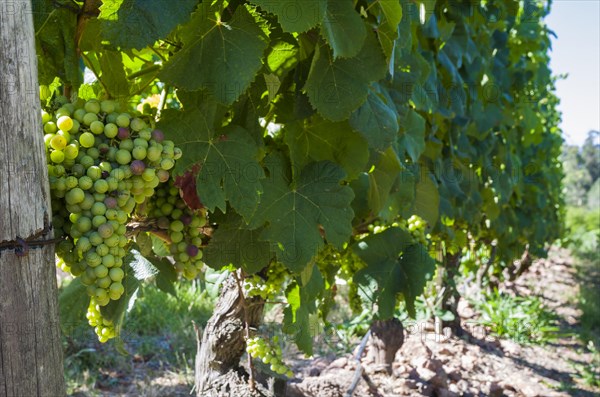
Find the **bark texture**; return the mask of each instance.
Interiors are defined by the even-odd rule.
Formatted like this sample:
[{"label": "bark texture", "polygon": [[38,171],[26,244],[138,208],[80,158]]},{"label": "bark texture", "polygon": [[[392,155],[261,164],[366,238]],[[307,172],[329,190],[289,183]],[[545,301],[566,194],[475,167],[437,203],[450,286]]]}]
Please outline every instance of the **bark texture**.
[{"label": "bark texture", "polygon": [[404,331],[402,323],[396,317],[385,321],[378,320],[374,321],[371,326],[371,335],[368,342],[367,349],[367,361],[373,363],[379,368],[384,369],[387,373],[391,374],[392,370],[392,366],[397,352],[401,347],[404,342]]},{"label": "bark texture", "polygon": [[247,375],[240,365],[240,358],[243,354],[245,349],[244,329],[245,319],[247,319],[250,327],[257,327],[261,322],[264,302],[258,298],[242,298],[235,278],[231,275],[224,283],[218,300],[212,316],[209,320],[202,334],[202,339],[198,346],[195,368],[195,380],[197,396],[208,397],[264,395],[268,395],[268,391],[261,391],[261,385],[257,384],[257,391],[254,395],[250,393],[247,383]]},{"label": "bark texture", "polygon": [[515,264],[509,268],[509,281],[514,281],[517,279],[530,268],[533,263],[533,259],[527,248],[522,255],[519,261]]},{"label": "bark texture", "polygon": [[29,1],[0,3],[0,397],[27,396],[57,397],[65,395],[58,312],[57,291],[53,244],[37,245],[31,242],[16,249],[13,242],[32,240],[49,240],[53,238],[51,226],[51,210],[43,136],[41,129],[38,80],[31,5]]},{"label": "bark texture", "polygon": [[444,260],[445,279],[443,281],[444,292],[442,302],[442,310],[451,312],[454,316],[454,319],[449,321],[442,321],[442,327],[449,327],[454,331],[454,335],[460,336],[463,332],[460,322],[460,317],[458,313],[458,304],[461,297],[456,285],[456,278],[459,272],[460,261],[461,257],[461,253],[453,254],[447,253]]}]

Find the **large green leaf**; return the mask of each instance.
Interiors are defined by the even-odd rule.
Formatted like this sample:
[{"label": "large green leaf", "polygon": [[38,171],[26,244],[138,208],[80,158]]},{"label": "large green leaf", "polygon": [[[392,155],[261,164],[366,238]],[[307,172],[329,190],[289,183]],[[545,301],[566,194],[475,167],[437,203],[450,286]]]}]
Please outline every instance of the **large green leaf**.
[{"label": "large green leaf", "polygon": [[170,294],[176,298],[176,293],[175,284],[178,279],[178,275],[172,263],[166,258],[149,258],[150,261],[158,271],[155,277],[156,286],[162,291]]},{"label": "large green leaf", "polygon": [[352,111],[356,110],[366,100],[371,82],[380,80],[385,76],[387,68],[385,58],[373,34],[369,33],[360,52],[354,58],[342,58],[334,59],[331,49],[326,44],[321,44],[316,47],[314,56],[308,77],[304,88],[313,107],[326,118],[335,121],[340,121],[348,118]]},{"label": "large green leaf", "polygon": [[341,122],[332,122],[317,116],[310,119],[300,121],[286,125],[284,139],[290,150],[290,156],[294,170],[301,170],[308,162],[328,160],[337,163],[346,171],[350,179],[354,179],[366,166],[369,156],[368,148],[364,139],[357,133],[353,131],[347,121]]},{"label": "large green leaf", "polygon": [[243,268],[246,273],[250,274],[258,272],[270,263],[273,254],[268,242],[258,240],[262,229],[250,230],[240,216],[228,212],[228,214],[218,218],[218,227],[214,232],[208,245],[203,251],[204,254],[203,259],[207,265],[214,269],[218,270],[231,264],[237,267]]},{"label": "large green leaf", "polygon": [[383,17],[377,29],[378,37],[385,55],[388,62],[390,74],[394,76],[394,50],[396,46],[396,42],[398,37],[398,27],[402,19],[402,3],[397,0],[377,0],[375,3],[379,5]]},{"label": "large green leaf", "polygon": [[404,148],[411,158],[413,162],[418,163],[420,156],[425,150],[425,119],[415,111],[409,108],[407,115],[402,121],[400,130],[401,134],[399,140],[399,145]]},{"label": "large green leaf", "polygon": [[391,222],[399,215],[409,215],[404,212],[409,211],[413,207],[415,198],[415,176],[409,169],[403,168],[397,175],[387,200],[379,214],[381,218]]},{"label": "large green leaf", "polygon": [[283,1],[275,0],[251,0],[251,2],[259,6],[265,10],[276,15],[283,30],[287,32],[304,32],[318,25],[323,19],[327,6],[328,0],[287,0]]},{"label": "large green leaf", "polygon": [[354,279],[358,284],[370,285],[372,281],[376,282],[378,287],[374,297],[378,305],[379,317],[383,319],[391,318],[395,310],[398,294],[402,292],[410,315],[415,317],[414,300],[423,290],[425,283],[434,270],[434,261],[422,245],[413,243],[413,238],[407,230],[399,228],[390,228],[380,233],[369,236],[354,245],[353,250],[368,266],[355,273]]},{"label": "large green leaf", "polygon": [[327,161],[307,164],[292,181],[289,165],[280,153],[274,153],[265,159],[270,178],[263,180],[264,192],[257,210],[250,221],[250,227],[257,228],[267,224],[260,236],[263,240],[274,243],[277,247],[277,258],[294,272],[300,272],[325,244],[320,231],[321,226],[328,242],[339,248],[351,236],[353,213],[350,204],[353,198],[353,192],[349,187],[341,184],[346,175],[339,166]]},{"label": "large green leaf", "polygon": [[75,278],[67,286],[60,291],[59,297],[60,323],[61,328],[64,334],[70,335],[77,326],[86,323],[85,314],[89,305],[90,299],[86,291],[86,286],[82,284],[80,278]]},{"label": "large green leaf", "polygon": [[355,11],[353,0],[328,0],[326,13],[321,26],[321,33],[333,51],[334,58],[341,57],[347,58],[356,56],[361,49],[367,35],[367,31],[360,15]]},{"label": "large green leaf", "polygon": [[380,7],[386,19],[386,22],[390,24],[396,31],[402,19],[402,2],[397,0],[376,0],[376,2]]},{"label": "large green leaf", "polygon": [[116,48],[128,49],[132,48],[141,49],[152,44],[158,39],[166,37],[177,25],[185,22],[190,18],[190,14],[198,4],[198,0],[177,0],[176,6],[171,0],[102,0],[99,18],[101,22],[102,38],[108,41],[111,47]]},{"label": "large green leaf", "polygon": [[[77,22],[77,14],[68,8],[57,8],[50,12],[45,20],[36,30],[35,34],[39,76],[40,84],[48,85],[52,83],[55,77],[59,77],[64,83],[71,84],[74,88],[78,88],[81,82],[78,57],[74,37],[75,37]],[[43,18],[36,17],[37,21]]]},{"label": "large green leaf", "polygon": [[401,291],[403,295],[409,314],[414,318],[416,314],[414,303],[417,297],[423,293],[426,283],[432,276],[435,269],[435,260],[429,254],[426,248],[420,244],[410,246],[404,250],[399,262],[402,274]]},{"label": "large green leaf", "polygon": [[217,10],[210,6],[210,2],[203,2],[199,10],[193,14],[192,20],[183,29],[181,33],[184,45],[164,66],[163,70],[159,76],[167,82],[190,91],[205,89],[219,101],[225,104],[231,104],[250,86],[262,64],[263,53],[268,45],[268,38],[255,19],[244,6],[238,6],[231,21],[225,22],[215,20],[214,15]]},{"label": "large green leaf", "polygon": [[298,280],[286,294],[288,305],[284,310],[283,329],[287,334],[293,334],[296,343],[299,349],[309,356],[313,354],[313,337],[317,328],[315,322],[317,318],[317,307],[315,303],[317,298],[322,294],[325,286],[323,278],[317,266],[312,266],[307,270],[311,270],[307,281],[303,283],[302,280]]},{"label": "large green leaf", "polygon": [[395,106],[391,98],[385,89],[377,83],[372,83],[366,102],[353,112],[350,119],[350,123],[351,127],[362,134],[373,149],[382,150],[388,147],[396,138],[399,128],[398,119]]},{"label": "large green leaf", "polygon": [[121,53],[114,51],[104,51],[99,54],[99,62],[101,69],[100,79],[103,85],[111,96],[115,98],[125,97],[129,96],[129,84],[124,67]]},{"label": "large green leaf", "polygon": [[231,206],[240,214],[247,218],[253,213],[259,200],[259,195],[262,189],[260,181],[264,176],[264,171],[259,163],[260,151],[255,140],[246,130],[238,126],[229,126],[215,133],[213,129],[214,108],[209,105],[188,106],[184,111],[165,111],[159,126],[181,149],[184,154],[176,166],[176,173],[181,173],[195,164],[199,164],[201,168],[197,176],[197,191],[202,203],[212,212],[217,208],[226,211],[226,202],[229,201]]},{"label": "large green leaf", "polygon": [[384,207],[387,201],[393,185],[402,169],[400,162],[394,150],[390,147],[383,153],[374,153],[373,151],[371,161],[375,167],[369,173],[369,185],[368,198],[369,206],[374,214],[378,214]]},{"label": "large green leaf", "polygon": [[439,216],[440,194],[435,183],[428,175],[424,175],[421,180],[417,182],[416,186],[414,206],[414,213],[422,218],[433,228],[437,221]]}]

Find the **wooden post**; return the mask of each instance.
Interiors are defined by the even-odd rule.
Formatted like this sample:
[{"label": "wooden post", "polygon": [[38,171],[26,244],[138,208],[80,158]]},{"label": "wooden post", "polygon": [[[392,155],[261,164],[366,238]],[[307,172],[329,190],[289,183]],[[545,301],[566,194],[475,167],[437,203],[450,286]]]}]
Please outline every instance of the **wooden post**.
[{"label": "wooden post", "polygon": [[0,2],[0,397],[29,396],[65,396],[62,354],[58,316],[57,291],[53,244],[37,244],[33,241],[52,240],[50,197],[40,112],[39,93],[31,1]]}]

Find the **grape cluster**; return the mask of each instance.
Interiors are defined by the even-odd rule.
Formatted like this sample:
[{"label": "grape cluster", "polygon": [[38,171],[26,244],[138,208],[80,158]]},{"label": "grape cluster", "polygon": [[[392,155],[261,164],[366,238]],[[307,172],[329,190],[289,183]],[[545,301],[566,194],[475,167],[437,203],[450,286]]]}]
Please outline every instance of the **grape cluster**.
[{"label": "grape cluster", "polygon": [[427,246],[427,240],[425,232],[426,223],[423,219],[416,215],[412,215],[407,222],[407,228],[413,237],[415,241],[423,245]]},{"label": "grape cluster", "polygon": [[139,208],[138,214],[156,220],[157,227],[168,235],[169,250],[175,261],[175,268],[187,279],[191,280],[195,278],[204,265],[202,261],[203,254],[201,249],[202,243],[201,229],[206,225],[207,221],[205,210],[192,211],[187,205],[180,195],[179,189],[170,180],[158,186],[156,194],[146,205]]},{"label": "grape cluster", "polygon": [[[411,234],[413,238],[415,243],[420,243],[427,246],[427,239],[425,231],[426,223],[422,218],[416,215],[412,215],[408,220],[402,219],[398,220],[394,222],[390,225],[385,225],[377,221],[369,225],[368,229],[370,233],[377,234],[382,232],[390,227],[400,227],[408,230]],[[358,237],[366,237],[367,233],[363,235]]]},{"label": "grape cluster", "polygon": [[103,317],[100,311],[100,306],[93,297],[91,298],[86,317],[90,326],[94,327],[94,330],[97,335],[100,342],[104,343],[110,339],[114,338],[116,335],[114,324],[113,322]]},{"label": "grape cluster", "polygon": [[272,343],[260,337],[254,337],[247,340],[247,344],[246,351],[251,357],[260,359],[264,364],[269,365],[271,370],[276,373],[281,375],[285,375],[289,377],[293,377],[293,373],[284,363],[282,357],[282,351],[280,346],[278,343],[278,337],[275,336]]},{"label": "grape cluster", "polygon": [[47,155],[55,234],[66,238],[56,246],[60,267],[75,276],[79,276],[96,305],[105,306],[112,300],[118,300],[124,292],[122,266],[129,240],[126,226],[136,206],[155,194],[155,188],[170,177],[169,171],[181,155],[181,151],[158,130],[153,130],[142,115],[117,112],[118,105],[111,101],[91,100],[87,102],[70,103],[65,102],[54,112],[41,111]]},{"label": "grape cluster", "polygon": [[284,286],[290,274],[283,264],[276,262],[270,265],[266,270],[266,274],[264,278],[256,274],[246,277],[244,280],[243,288],[249,296],[258,296],[265,300],[272,300],[280,293],[285,290]]}]

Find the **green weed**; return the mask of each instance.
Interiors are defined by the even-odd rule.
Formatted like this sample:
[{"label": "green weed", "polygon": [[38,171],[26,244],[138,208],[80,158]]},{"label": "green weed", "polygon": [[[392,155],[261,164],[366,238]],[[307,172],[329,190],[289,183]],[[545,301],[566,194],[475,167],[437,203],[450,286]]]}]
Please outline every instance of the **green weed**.
[{"label": "green weed", "polygon": [[554,341],[559,337],[558,318],[555,314],[546,309],[540,299],[534,296],[521,297],[504,294],[496,291],[485,295],[484,300],[473,303],[482,315],[482,321],[484,325],[490,328],[491,332],[499,337],[510,339],[523,344],[544,344]]}]

